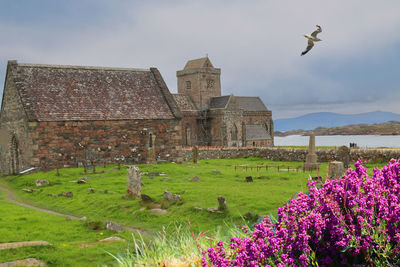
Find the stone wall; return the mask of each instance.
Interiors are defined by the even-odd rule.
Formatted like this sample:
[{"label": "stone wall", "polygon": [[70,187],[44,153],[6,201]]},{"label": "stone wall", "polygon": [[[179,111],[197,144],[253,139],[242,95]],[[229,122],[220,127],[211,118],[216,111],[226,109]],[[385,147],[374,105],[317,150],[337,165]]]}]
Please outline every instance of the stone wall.
[{"label": "stone wall", "polygon": [[78,162],[89,160],[115,162],[119,159],[120,161],[130,163],[145,163],[150,142],[150,138],[155,136],[154,143],[150,143],[155,149],[156,159],[170,161],[179,159],[181,151],[181,129],[179,120],[125,120],[123,121],[80,121],[46,122],[29,122],[29,127],[30,137],[33,141],[32,147],[33,155],[31,159],[31,166],[36,166],[42,169],[54,168],[56,165],[60,166],[76,166]]},{"label": "stone wall", "polygon": [[23,107],[20,97],[16,88],[16,62],[10,61],[8,66],[2,102],[2,107],[0,118],[0,126],[2,137],[2,141],[0,145],[0,168],[2,174],[16,173],[29,167],[31,157],[32,153],[30,149],[31,141],[28,137],[28,120]]},{"label": "stone wall", "polygon": [[[286,161],[300,161],[304,162],[308,151],[307,149],[272,148],[259,148],[249,147],[245,148],[199,148],[199,159],[211,158],[232,158],[252,156],[264,157],[269,160]],[[380,149],[350,149],[350,160],[354,162],[359,158],[364,162],[379,163],[385,163],[393,158],[397,159],[400,158],[400,150]],[[337,153],[338,149],[317,149],[316,153],[318,157],[318,162],[328,162],[336,160],[339,160]],[[193,156],[191,150],[186,149],[182,151],[182,159],[189,159]]]}]

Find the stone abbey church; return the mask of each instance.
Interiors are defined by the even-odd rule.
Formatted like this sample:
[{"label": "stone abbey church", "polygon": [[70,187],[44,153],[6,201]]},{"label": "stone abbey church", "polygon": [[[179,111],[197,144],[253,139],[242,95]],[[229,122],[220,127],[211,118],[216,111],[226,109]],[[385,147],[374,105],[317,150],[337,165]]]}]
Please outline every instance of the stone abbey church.
[{"label": "stone abbey church", "polygon": [[171,94],[157,68],[143,69],[109,68],[95,67],[28,64],[13,61],[8,62],[0,116],[0,167],[3,174],[17,173],[32,166],[41,169],[74,166],[83,161],[112,162],[120,161],[134,163],[165,161],[176,161],[182,159],[182,150],[192,146],[208,146],[229,148],[242,147],[264,147],[273,146],[273,124],[271,111],[267,109],[259,97],[252,97],[228,95],[221,96],[220,69],[214,67],[208,57],[188,61],[183,70],[177,71],[178,94]]}]

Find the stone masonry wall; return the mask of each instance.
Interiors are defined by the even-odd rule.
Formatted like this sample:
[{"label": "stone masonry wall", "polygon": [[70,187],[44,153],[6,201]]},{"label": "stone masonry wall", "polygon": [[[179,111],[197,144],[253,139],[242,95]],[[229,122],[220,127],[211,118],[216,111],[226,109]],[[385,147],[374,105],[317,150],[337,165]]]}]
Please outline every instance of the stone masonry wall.
[{"label": "stone masonry wall", "polygon": [[0,168],[2,174],[16,173],[29,167],[32,154],[30,149],[31,141],[28,137],[28,121],[22,105],[20,97],[16,88],[15,80],[16,74],[16,62],[10,62],[6,79],[2,103],[2,108],[0,118],[0,128],[3,135],[2,139],[4,139],[0,147]]},{"label": "stone masonry wall", "polygon": [[[269,160],[288,161],[300,161],[304,162],[308,151],[307,149],[270,148],[254,148],[227,148],[207,149],[199,148],[199,159],[211,158],[233,158],[251,156],[256,156],[263,157]],[[389,161],[393,158],[396,159],[400,158],[400,150],[380,149],[350,149],[350,160],[353,162],[360,158],[363,162],[378,163],[385,163]],[[317,149],[316,151],[318,158],[318,162],[328,162],[338,160],[337,149]],[[185,149],[182,153],[183,159],[189,159],[193,156],[191,150]]]},{"label": "stone masonry wall", "polygon": [[33,141],[32,148],[33,156],[30,162],[32,166],[36,166],[43,169],[54,168],[56,165],[61,167],[76,166],[78,162],[85,160],[91,160],[113,162],[118,158],[123,162],[136,163],[142,163],[146,161],[147,151],[150,144],[150,134],[155,137],[155,144],[151,144],[155,149],[157,159],[162,160],[176,160],[180,158],[181,148],[181,128],[179,120],[126,120],[122,121],[77,121],[55,122],[29,122],[29,127],[30,137]]}]

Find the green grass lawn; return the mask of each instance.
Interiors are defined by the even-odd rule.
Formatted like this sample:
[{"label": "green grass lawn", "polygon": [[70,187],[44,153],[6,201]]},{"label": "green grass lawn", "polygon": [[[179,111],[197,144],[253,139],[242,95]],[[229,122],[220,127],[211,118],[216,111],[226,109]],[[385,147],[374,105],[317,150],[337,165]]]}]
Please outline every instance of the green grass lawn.
[{"label": "green grass lawn", "polygon": [[[172,222],[189,220],[196,222],[200,230],[212,230],[226,221],[241,222],[241,216],[250,211],[260,215],[276,214],[276,209],[284,204],[301,191],[307,191],[306,183],[310,173],[287,171],[287,166],[294,168],[301,165],[301,162],[276,162],[268,161],[258,158],[227,159],[201,160],[200,164],[182,164],[164,163],[153,165],[138,165],[143,172],[160,172],[166,175],[154,177],[143,175],[142,179],[143,183],[142,192],[152,197],[156,203],[162,204],[164,190],[182,195],[182,202],[168,208],[169,212],[163,215],[153,214],[147,209],[141,210],[142,206],[140,200],[122,198],[126,191],[126,165],[118,172],[115,165],[104,169],[97,166],[96,171],[104,171],[104,173],[84,174],[82,168],[60,170],[60,176],[56,176],[56,171],[35,173],[21,176],[11,176],[3,178],[1,182],[6,184],[16,192],[16,198],[36,205],[79,216],[86,216],[90,219],[97,220],[111,220],[132,226],[152,231],[160,230],[162,226]],[[220,194],[226,198],[229,208],[229,212],[225,214],[208,213],[207,208],[217,206],[217,198]],[[280,172],[275,168],[255,170],[238,168],[235,172],[235,165],[259,166],[263,164],[274,166],[281,166]],[[36,188],[35,179],[48,179],[52,186]],[[47,194],[58,194],[62,192],[72,191],[75,197],[71,198],[60,197],[55,198]],[[74,181],[85,176],[90,177],[86,184],[78,184]],[[32,188],[42,190],[30,194],[22,191],[23,188]],[[320,174],[326,176],[328,164],[322,164]],[[200,182],[194,182],[184,180],[198,175]],[[253,176],[254,183],[245,183],[245,176]],[[95,193],[87,192],[90,187],[95,189]],[[201,207],[203,211],[197,211],[193,207]],[[310,175],[317,176],[316,170]],[[221,174],[212,172],[217,169]],[[106,194],[100,191],[105,190]]]},{"label": "green grass lawn", "polygon": [[[78,216],[87,216],[88,220],[103,221],[109,220],[155,232],[159,231],[167,225],[191,222],[191,227],[195,232],[206,231],[210,234],[217,229],[223,232],[227,225],[243,223],[243,217],[248,211],[261,215],[276,215],[277,208],[283,205],[300,191],[307,192],[306,184],[309,176],[317,176],[317,172],[297,172],[293,170],[303,162],[275,162],[257,158],[242,158],[240,159],[223,159],[201,160],[200,164],[185,164],[163,163],[152,165],[138,165],[143,172],[159,172],[163,175],[152,176],[142,175],[142,192],[152,197],[155,203],[162,204],[164,190],[182,195],[182,202],[170,206],[167,214],[159,215],[150,213],[151,205],[143,205],[140,200],[123,198],[126,192],[126,166],[122,166],[121,170],[117,170],[115,165],[106,168],[96,167],[97,174],[83,173],[83,168],[61,169],[60,176],[56,176],[56,170],[17,176],[7,176],[0,178],[0,182],[14,191],[17,199],[38,206]],[[105,251],[116,255],[127,248],[127,243],[101,244],[86,248],[80,248],[79,244],[95,242],[105,237],[116,235],[108,231],[95,231],[88,228],[82,221],[68,220],[62,217],[28,209],[6,201],[5,193],[0,190],[0,214],[7,214],[0,217],[0,242],[7,242],[37,240],[44,240],[54,244],[50,247],[34,247],[0,251],[0,262],[31,257],[35,257],[55,266],[95,266],[101,264],[116,263]],[[218,194],[226,197],[230,212],[220,214],[210,213],[206,209],[217,205]],[[68,191],[73,192],[74,198],[52,197],[47,194],[58,194]],[[50,180],[50,186],[36,187],[34,182],[38,179]],[[325,178],[329,163],[323,163],[320,167],[319,175]],[[269,166],[268,170],[264,167],[258,170],[242,167],[234,168],[239,165],[246,166]],[[86,184],[77,184],[76,180],[81,177],[90,177]],[[131,233],[125,232],[118,235],[132,241]],[[198,175],[200,182],[195,182],[184,180]],[[26,193],[21,190],[25,188],[38,189],[33,193]],[[245,182],[245,176],[253,176],[254,183]],[[376,164],[367,165],[370,174]],[[94,188],[96,193],[90,193],[87,188]],[[200,212],[195,207],[204,208]],[[220,173],[212,172],[217,169]],[[385,164],[378,164],[379,168]],[[276,169],[280,165],[280,172]]]},{"label": "green grass lawn", "polygon": [[122,242],[108,243],[99,243],[91,247],[81,248],[80,245],[87,243],[94,243],[104,238],[111,236],[119,236],[128,240],[132,238],[130,233],[124,232],[120,234],[116,234],[106,230],[94,231],[85,226],[84,222],[76,220],[68,220],[63,217],[34,210],[11,203],[6,198],[6,193],[0,189],[0,243],[42,240],[51,243],[51,246],[24,247],[22,248],[0,250],[0,263],[21,259],[34,257],[45,262],[50,266],[102,266],[103,263],[112,266],[116,261],[105,251],[108,251],[115,254],[122,251],[126,248],[127,244]]}]

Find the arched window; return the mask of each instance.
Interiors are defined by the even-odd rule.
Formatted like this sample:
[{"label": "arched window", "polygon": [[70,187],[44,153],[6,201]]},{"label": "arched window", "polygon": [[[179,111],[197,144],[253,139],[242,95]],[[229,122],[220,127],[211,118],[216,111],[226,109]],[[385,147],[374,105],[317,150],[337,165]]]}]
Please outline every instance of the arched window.
[{"label": "arched window", "polygon": [[14,134],[11,139],[10,147],[11,159],[11,171],[14,175],[15,174],[19,172],[19,151],[17,138]]},{"label": "arched window", "polygon": [[185,129],[185,145],[190,146],[191,144],[191,130],[189,125],[187,125]]},{"label": "arched window", "polygon": [[231,129],[231,139],[232,141],[236,141],[237,139],[237,137],[238,131],[236,126],[235,123]]}]

